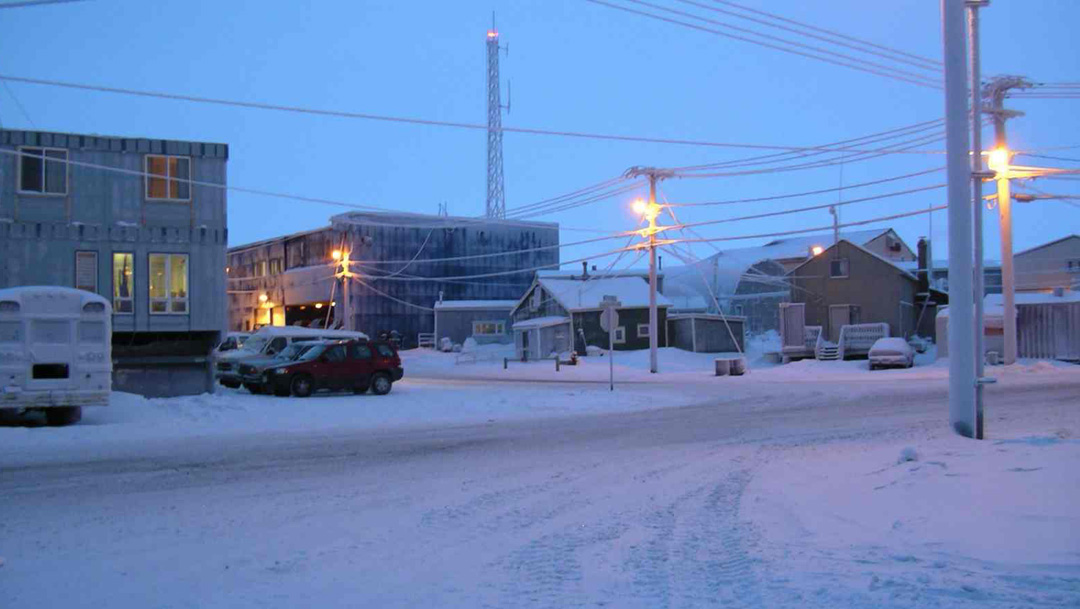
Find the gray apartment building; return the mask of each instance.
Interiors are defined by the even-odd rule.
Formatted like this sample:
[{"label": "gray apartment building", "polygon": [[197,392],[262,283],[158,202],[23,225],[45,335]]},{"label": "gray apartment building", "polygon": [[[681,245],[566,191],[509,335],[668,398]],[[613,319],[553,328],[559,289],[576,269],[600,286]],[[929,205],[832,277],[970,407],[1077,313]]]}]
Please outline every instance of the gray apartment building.
[{"label": "gray apartment building", "polygon": [[[423,333],[430,336],[435,330],[435,305],[441,301],[479,300],[483,301],[516,300],[529,288],[537,268],[558,268],[559,258],[559,228],[553,223],[401,213],[351,212],[330,217],[330,226],[230,248],[227,257],[229,330],[249,331],[262,326],[351,327],[375,337],[396,332],[404,349],[417,346]],[[344,282],[335,277],[334,251],[348,252],[356,278],[349,281],[350,311],[345,311]]]},{"label": "gray apartment building", "polygon": [[109,298],[113,306],[114,389],[154,396],[198,393],[209,389],[206,358],[225,328],[226,190],[208,184],[225,185],[228,148],[223,144],[0,129],[0,288],[27,285],[56,285],[84,289]]}]

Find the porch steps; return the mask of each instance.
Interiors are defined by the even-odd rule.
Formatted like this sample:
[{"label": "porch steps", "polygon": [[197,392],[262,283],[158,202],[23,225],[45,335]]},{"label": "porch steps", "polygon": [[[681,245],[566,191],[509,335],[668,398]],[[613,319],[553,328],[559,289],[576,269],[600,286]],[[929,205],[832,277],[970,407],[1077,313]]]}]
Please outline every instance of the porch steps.
[{"label": "porch steps", "polygon": [[839,345],[828,343],[823,343],[817,351],[816,357],[818,360],[829,361],[840,360],[840,349]]}]

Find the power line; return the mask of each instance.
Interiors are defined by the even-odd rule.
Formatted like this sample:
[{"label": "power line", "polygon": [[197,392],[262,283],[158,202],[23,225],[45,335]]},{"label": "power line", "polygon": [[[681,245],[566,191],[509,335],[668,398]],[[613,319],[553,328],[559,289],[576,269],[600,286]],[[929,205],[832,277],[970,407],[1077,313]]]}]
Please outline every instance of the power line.
[{"label": "power line", "polygon": [[0,9],[22,8],[35,6],[55,4],[63,4],[87,1],[85,0],[24,0],[22,1],[4,2],[0,4]]},{"label": "power line", "polygon": [[844,206],[852,204],[884,199],[944,188],[946,184],[942,183],[929,186],[888,193],[872,196],[805,207],[750,215],[738,217],[667,226],[659,227],[661,231],[668,230],[713,225],[792,214]]},{"label": "power line", "polygon": [[[856,62],[856,65],[868,66],[880,70],[885,70],[884,74],[898,74],[932,86],[939,86],[934,82],[924,75],[873,62],[865,59],[833,51],[820,47],[805,44],[719,21],[672,8],[658,5],[644,0],[622,0],[624,1],[658,10],[666,11],[679,16],[693,19],[731,30],[773,41],[777,43],[839,58],[846,61]],[[687,0],[677,0],[682,2],[716,11],[722,10],[709,7]]]},{"label": "power line", "polygon": [[[718,13],[746,20],[766,26],[853,50],[858,52],[876,56],[892,61],[912,66],[921,69],[940,73],[942,68],[929,62],[933,60],[922,59],[914,60],[898,55],[893,55],[894,51],[881,52],[873,49],[879,45],[861,42],[862,46],[816,34],[783,25],[764,19],[760,19],[732,11],[722,9],[691,0],[677,0],[677,1]],[[789,21],[769,14],[774,21]],[[750,12],[758,12],[739,5],[733,5]],[[722,4],[732,4],[734,3],[718,2]],[[807,28],[809,26],[801,25],[801,27]]]},{"label": "power line", "polygon": [[[360,211],[393,214],[399,216],[414,216],[418,219],[429,220],[430,216],[420,214],[404,213],[394,209],[383,207],[289,193],[283,193],[191,179],[182,180],[192,185],[254,195],[328,205],[352,209]],[[58,163],[143,178],[169,179],[158,174],[106,165],[68,159],[50,159],[50,163]],[[482,225],[492,221],[479,216],[478,218],[459,218],[433,221],[431,225],[422,227],[452,228]],[[532,226],[536,224],[520,220],[497,220],[498,225],[511,226]],[[0,147],[0,154],[15,156],[36,156],[23,152]],[[560,230],[609,233],[593,229],[558,226]],[[376,226],[401,226],[400,224],[369,221],[365,225]]]},{"label": "power line", "polygon": [[[777,232],[748,235],[721,237],[693,239],[681,239],[673,241],[680,243],[694,243],[698,242],[707,243],[712,242],[744,240],[784,236],[817,232],[833,231],[834,225],[829,225],[811,228]],[[836,228],[844,228],[869,224],[930,213],[947,209],[947,205],[940,205],[925,209],[874,218],[866,220],[835,225]]]},{"label": "power line", "polygon": [[[489,130],[485,124],[437,120],[332,110],[313,109],[305,107],[234,100],[93,85],[54,80],[30,78],[0,74],[0,80],[66,88],[197,103],[306,114],[342,118],[447,127],[483,131]],[[696,140],[553,130],[503,126],[501,131],[513,133],[556,136],[583,139],[721,148],[800,151],[829,150],[819,147],[789,146]],[[924,154],[924,152],[915,151],[910,154]]]},{"label": "power line", "polygon": [[779,45],[752,39],[744,36],[729,33],[663,16],[613,4],[603,0],[584,0],[588,2],[604,6],[618,10],[635,14],[723,37],[729,38],[781,51],[872,74],[929,88],[941,89],[941,85],[935,85],[928,81],[918,80],[863,67],[857,63],[850,63],[789,48]]},{"label": "power line", "polygon": [[848,185],[847,186],[771,196],[731,200],[683,203],[667,203],[666,205],[672,207],[689,207],[714,206],[761,202],[795,198],[841,191],[847,189],[852,189],[881,184],[939,172],[945,169],[944,167],[936,168],[872,181]]},{"label": "power line", "polygon": [[[802,158],[824,154],[824,152],[782,152],[741,158],[722,162],[671,168],[677,171],[692,171],[771,164]],[[830,143],[822,146],[839,149],[833,152],[851,152],[850,148],[842,145],[849,144],[866,144],[886,141],[933,129],[940,129],[944,123],[944,119],[931,120],[856,138]]]},{"label": "power line", "polygon": [[832,30],[811,25],[775,14],[726,0],[712,0],[716,3],[733,7],[755,14],[766,16],[777,21],[788,23],[813,31],[852,41],[864,45],[938,67],[939,69],[944,66],[941,61],[892,48]]}]

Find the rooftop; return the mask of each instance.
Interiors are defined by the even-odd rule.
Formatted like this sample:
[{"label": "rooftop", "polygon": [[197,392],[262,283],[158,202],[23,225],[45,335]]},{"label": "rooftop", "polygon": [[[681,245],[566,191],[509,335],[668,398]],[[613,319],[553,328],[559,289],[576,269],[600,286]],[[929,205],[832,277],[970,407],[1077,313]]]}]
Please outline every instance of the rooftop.
[{"label": "rooftop", "polygon": [[[538,282],[546,290],[565,308],[572,311],[599,309],[604,296],[615,296],[621,304],[622,308],[636,308],[649,306],[649,283],[639,277],[614,277],[577,280],[539,277]],[[657,305],[661,307],[672,306],[672,301],[661,294],[657,294]]]}]

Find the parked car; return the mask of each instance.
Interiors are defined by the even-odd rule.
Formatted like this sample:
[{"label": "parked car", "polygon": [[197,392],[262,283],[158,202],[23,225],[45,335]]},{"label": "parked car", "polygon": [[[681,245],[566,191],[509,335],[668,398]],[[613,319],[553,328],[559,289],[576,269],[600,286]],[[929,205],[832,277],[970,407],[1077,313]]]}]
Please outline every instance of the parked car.
[{"label": "parked car", "polygon": [[909,368],[914,365],[914,350],[903,338],[895,337],[887,337],[876,340],[870,350],[868,356],[870,370],[887,367],[902,367]]},{"label": "parked car", "polygon": [[241,349],[247,338],[251,337],[251,333],[243,332],[228,332],[224,340],[215,347],[214,351],[216,355],[226,352]]},{"label": "parked car", "polygon": [[238,364],[237,369],[242,384],[250,393],[259,394],[263,393],[263,384],[262,379],[264,370],[268,367],[293,361],[297,359],[308,350],[324,341],[316,339],[306,340],[302,337],[297,339],[276,355],[254,358]]},{"label": "parked car", "polygon": [[309,397],[314,392],[325,390],[334,391],[350,390],[356,393],[364,393],[369,389],[378,396],[391,392],[392,384],[403,377],[403,370],[398,352],[388,343],[358,339],[319,343],[299,356],[295,361],[269,366],[263,371],[263,390],[281,396]]},{"label": "parked car", "polygon": [[217,357],[215,363],[215,377],[224,387],[239,388],[243,382],[238,369],[240,364],[260,357],[275,356],[293,342],[300,341],[356,339],[367,339],[366,335],[362,332],[316,329],[291,326],[268,326],[260,329],[249,337],[240,349],[226,352]]}]

